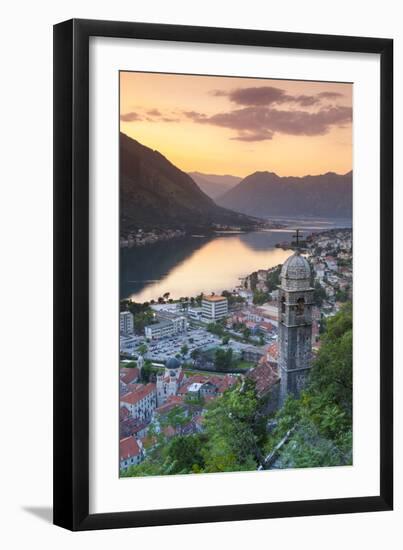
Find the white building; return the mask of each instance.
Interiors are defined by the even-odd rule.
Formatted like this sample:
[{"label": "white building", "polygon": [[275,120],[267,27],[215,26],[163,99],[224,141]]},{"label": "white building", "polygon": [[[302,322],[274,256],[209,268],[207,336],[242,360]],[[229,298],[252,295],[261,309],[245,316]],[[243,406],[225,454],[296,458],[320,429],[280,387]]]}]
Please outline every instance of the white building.
[{"label": "white building", "polygon": [[204,319],[211,320],[216,320],[224,318],[228,315],[228,299],[222,296],[211,295],[209,296],[204,296],[202,300],[202,315]]},{"label": "white building", "polygon": [[145,328],[145,335],[147,339],[154,340],[172,336],[186,331],[187,327],[187,322],[185,316],[173,316],[154,324],[148,325]]},{"label": "white building", "polygon": [[136,465],[140,463],[143,457],[143,449],[141,441],[136,439],[134,436],[130,436],[120,440],[120,469],[125,470],[132,466]]},{"label": "white building", "polygon": [[140,384],[132,391],[121,397],[120,403],[121,407],[125,407],[129,412],[132,417],[141,420],[146,420],[150,418],[154,409],[157,407],[156,385],[152,383],[149,383],[145,385]]},{"label": "white building", "polygon": [[157,397],[157,407],[163,405],[170,396],[176,395],[183,379],[183,374],[182,369],[178,360],[174,358],[172,358],[167,361],[164,372],[161,374],[157,375],[156,387]]},{"label": "white building", "polygon": [[128,335],[133,334],[134,330],[134,322],[133,315],[128,311],[122,311],[124,312],[120,312],[120,333],[126,335]]}]

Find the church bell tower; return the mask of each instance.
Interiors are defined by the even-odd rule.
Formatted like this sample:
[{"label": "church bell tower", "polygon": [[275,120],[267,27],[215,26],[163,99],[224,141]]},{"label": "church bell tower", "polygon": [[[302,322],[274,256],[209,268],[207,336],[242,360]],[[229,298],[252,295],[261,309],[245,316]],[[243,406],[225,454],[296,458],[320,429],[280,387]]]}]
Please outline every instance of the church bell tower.
[{"label": "church bell tower", "polygon": [[280,276],[278,323],[278,348],[279,354],[278,359],[279,373],[281,377],[280,388],[280,406],[288,395],[298,397],[305,385],[311,364],[312,350],[312,322],[313,290],[311,286],[311,270],[308,261],[297,251],[283,264]]}]

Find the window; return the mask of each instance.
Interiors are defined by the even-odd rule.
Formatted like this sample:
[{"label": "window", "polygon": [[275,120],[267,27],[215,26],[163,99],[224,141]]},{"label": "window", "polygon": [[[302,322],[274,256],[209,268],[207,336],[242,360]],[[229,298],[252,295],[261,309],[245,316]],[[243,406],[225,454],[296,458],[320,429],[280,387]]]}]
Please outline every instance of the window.
[{"label": "window", "polygon": [[284,313],[285,313],[285,297],[282,297],[281,302],[281,312]]},{"label": "window", "polygon": [[303,296],[297,300],[297,307],[296,311],[297,315],[303,315],[304,313],[305,304]]}]

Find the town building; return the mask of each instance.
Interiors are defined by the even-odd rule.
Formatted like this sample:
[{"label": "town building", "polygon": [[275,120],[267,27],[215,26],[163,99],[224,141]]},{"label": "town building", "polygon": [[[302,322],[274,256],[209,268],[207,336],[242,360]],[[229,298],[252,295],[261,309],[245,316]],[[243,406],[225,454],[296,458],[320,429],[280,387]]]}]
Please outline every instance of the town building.
[{"label": "town building", "polygon": [[139,464],[143,458],[143,449],[141,441],[137,440],[134,436],[130,436],[124,438],[120,440],[120,469],[125,470],[132,466]]},{"label": "town building", "polygon": [[122,396],[120,400],[121,407],[124,407],[129,410],[130,415],[134,418],[141,420],[146,420],[150,418],[154,409],[156,408],[157,402],[156,385],[153,383],[144,384],[130,385],[131,391],[125,395]]},{"label": "town building", "polygon": [[120,333],[123,335],[127,335],[125,336],[132,335],[134,332],[134,321],[132,313],[128,311],[122,311],[124,312],[120,312]]},{"label": "town building", "polygon": [[202,300],[202,317],[207,320],[211,320],[213,321],[218,320],[224,318],[228,315],[228,301],[226,297],[214,295],[210,295],[208,296],[204,296]]},{"label": "town building", "polygon": [[278,361],[280,380],[280,405],[289,394],[297,396],[304,387],[311,366],[312,344],[312,319],[313,289],[310,284],[311,276],[311,269],[307,260],[297,251],[288,258],[281,268],[280,279],[278,314],[279,318],[278,349],[279,354]]},{"label": "town building", "polygon": [[183,380],[183,374],[181,366],[178,360],[174,358],[170,358],[167,362],[163,373],[157,374],[156,387],[157,407],[159,407],[165,403],[170,396],[176,395]]},{"label": "town building", "polygon": [[158,340],[164,338],[170,337],[180,333],[185,332],[187,328],[187,324],[186,317],[172,314],[168,317],[168,313],[163,314],[166,318],[154,324],[148,325],[145,328],[145,335],[147,339],[152,340]]}]

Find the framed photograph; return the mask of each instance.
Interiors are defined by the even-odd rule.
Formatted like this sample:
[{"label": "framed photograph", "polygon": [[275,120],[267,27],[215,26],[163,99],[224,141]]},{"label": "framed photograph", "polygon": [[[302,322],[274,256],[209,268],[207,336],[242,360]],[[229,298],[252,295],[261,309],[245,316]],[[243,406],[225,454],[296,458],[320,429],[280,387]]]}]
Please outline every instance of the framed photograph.
[{"label": "framed photograph", "polygon": [[392,305],[393,193],[393,41],[384,39],[72,19],[54,26],[54,524],[73,530],[82,530],[391,510],[393,505],[393,312]]}]

